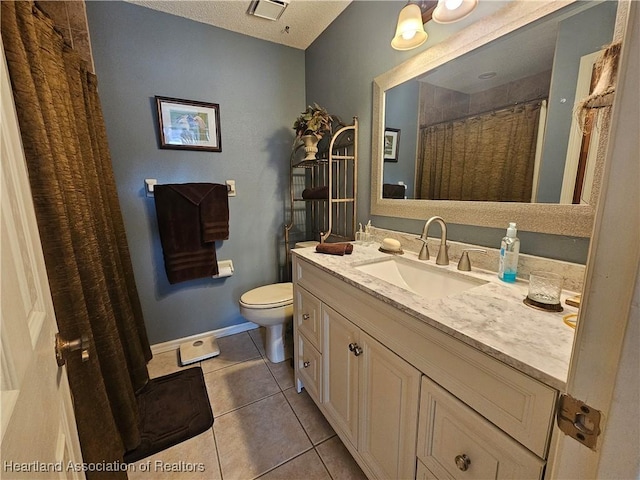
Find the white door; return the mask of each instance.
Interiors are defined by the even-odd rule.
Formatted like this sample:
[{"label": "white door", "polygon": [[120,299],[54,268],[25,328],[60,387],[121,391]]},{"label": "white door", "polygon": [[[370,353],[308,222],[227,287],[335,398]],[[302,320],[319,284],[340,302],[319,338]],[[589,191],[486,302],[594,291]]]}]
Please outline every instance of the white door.
[{"label": "white door", "polygon": [[[560,199],[560,204],[572,204],[576,185],[576,181],[585,138],[582,127],[580,125],[579,117],[576,113],[572,118]],[[597,148],[590,148],[599,144],[600,136],[599,122],[596,120],[598,111],[594,111],[594,124],[596,125],[590,132],[586,161],[585,173],[581,183],[581,204],[590,203],[591,188],[594,173],[597,154]],[[581,57],[578,74],[573,110],[577,111],[580,102],[590,94],[592,79],[592,74],[595,64],[604,51],[604,49]]]},{"label": "white door", "polygon": [[638,363],[631,353],[638,350],[638,339],[632,327],[638,323],[638,292],[634,301],[634,287],[640,276],[640,192],[638,186],[640,175],[638,122],[639,118],[640,92],[638,87],[640,77],[640,4],[633,2],[619,2],[619,15],[629,15],[630,19],[623,41],[623,54],[619,68],[619,80],[613,107],[610,137],[588,260],[583,296],[566,391],[572,396],[583,401],[603,414],[600,427],[602,431],[595,450],[583,446],[570,437],[561,434],[555,450],[555,460],[548,471],[547,478],[557,479],[576,478],[638,478],[638,428],[637,407]]},{"label": "white door", "polygon": [[54,338],[57,328],[36,220],[4,53],[2,47],[0,150],[2,167],[0,184],[1,192],[0,258],[1,268],[0,289],[1,293],[0,344],[1,375],[0,380],[1,439],[0,458],[0,478],[48,479],[84,478],[84,473],[74,471],[82,462],[71,397],[65,368],[57,365],[54,350]]}]

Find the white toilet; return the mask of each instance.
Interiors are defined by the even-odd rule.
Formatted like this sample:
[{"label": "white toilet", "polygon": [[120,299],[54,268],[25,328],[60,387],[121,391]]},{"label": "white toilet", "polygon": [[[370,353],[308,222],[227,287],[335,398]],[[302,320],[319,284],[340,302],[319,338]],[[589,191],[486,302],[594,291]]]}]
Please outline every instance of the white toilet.
[{"label": "white toilet", "polygon": [[241,296],[239,303],[241,315],[246,319],[256,324],[266,328],[265,349],[267,357],[272,363],[282,362],[291,356],[285,344],[286,329],[293,317],[293,284],[289,282],[266,285],[248,291]]}]

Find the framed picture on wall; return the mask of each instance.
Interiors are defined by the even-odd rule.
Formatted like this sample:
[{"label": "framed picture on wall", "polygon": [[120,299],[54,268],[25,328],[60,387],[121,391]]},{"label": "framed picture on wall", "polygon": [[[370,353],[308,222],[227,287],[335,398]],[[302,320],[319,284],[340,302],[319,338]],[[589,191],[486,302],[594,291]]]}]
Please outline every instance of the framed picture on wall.
[{"label": "framed picture on wall", "polygon": [[398,157],[400,134],[400,129],[389,128],[385,128],[384,137],[384,162],[398,162]]},{"label": "framed picture on wall", "polygon": [[221,152],[220,113],[218,104],[201,102],[167,97],[156,96],[159,126],[160,148],[169,149],[195,150],[217,152]]}]

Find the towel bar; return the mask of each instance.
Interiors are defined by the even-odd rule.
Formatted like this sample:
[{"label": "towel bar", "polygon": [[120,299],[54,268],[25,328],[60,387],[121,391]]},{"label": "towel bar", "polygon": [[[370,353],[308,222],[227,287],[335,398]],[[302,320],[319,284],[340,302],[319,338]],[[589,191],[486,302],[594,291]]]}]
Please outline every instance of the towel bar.
[{"label": "towel bar", "polygon": [[[156,184],[157,186],[157,179],[151,179],[149,178],[144,180],[146,196],[149,197],[153,197],[154,195],[154,188]],[[231,196],[232,190],[232,186],[226,183],[227,191],[230,195],[228,196]]]}]

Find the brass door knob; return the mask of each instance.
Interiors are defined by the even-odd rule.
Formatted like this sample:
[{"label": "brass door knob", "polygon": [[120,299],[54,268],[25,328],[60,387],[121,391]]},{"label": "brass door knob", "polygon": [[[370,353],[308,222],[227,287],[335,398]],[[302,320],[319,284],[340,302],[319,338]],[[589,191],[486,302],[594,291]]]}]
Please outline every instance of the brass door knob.
[{"label": "brass door knob", "polygon": [[66,359],[69,353],[77,350],[81,350],[81,358],[84,363],[89,359],[89,338],[86,334],[80,338],[73,340],[64,340],[58,332],[55,336],[55,349],[56,359],[58,366],[62,366],[66,364]]},{"label": "brass door knob", "polygon": [[303,363],[303,367],[306,368],[308,368],[311,364],[311,362],[309,361],[304,361]]}]

